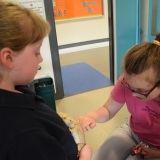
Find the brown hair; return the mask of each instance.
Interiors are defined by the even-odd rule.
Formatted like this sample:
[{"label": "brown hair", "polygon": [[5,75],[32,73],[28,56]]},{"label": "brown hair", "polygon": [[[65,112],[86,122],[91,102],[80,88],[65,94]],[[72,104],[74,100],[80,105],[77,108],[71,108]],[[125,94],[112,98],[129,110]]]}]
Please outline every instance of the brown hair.
[{"label": "brown hair", "polygon": [[[160,45],[154,43],[148,42],[144,42],[142,43],[137,45],[133,47],[128,51],[123,60],[122,66],[124,71],[128,74],[130,75],[135,74],[139,74],[145,71],[150,68],[153,68],[155,72],[156,76],[155,78],[156,80],[160,80]],[[160,42],[160,33],[158,33],[155,39],[156,40]]]},{"label": "brown hair", "polygon": [[37,42],[38,41],[44,38],[50,31],[50,27],[49,23],[45,20],[44,21],[43,17],[37,14],[33,11],[26,8],[10,2],[1,2],[0,0],[0,50],[5,47],[8,47],[15,51],[19,51],[23,49],[26,45]]}]

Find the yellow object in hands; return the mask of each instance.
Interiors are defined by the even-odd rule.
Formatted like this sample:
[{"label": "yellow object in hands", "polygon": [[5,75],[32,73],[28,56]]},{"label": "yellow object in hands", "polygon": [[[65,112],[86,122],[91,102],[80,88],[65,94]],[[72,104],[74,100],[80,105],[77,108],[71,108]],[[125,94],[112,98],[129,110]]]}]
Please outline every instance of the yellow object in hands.
[{"label": "yellow object in hands", "polygon": [[85,138],[83,130],[78,122],[73,118],[67,114],[66,113],[58,112],[59,115],[63,120],[69,128],[74,139],[76,143],[78,148],[78,152],[80,152],[81,148],[85,145]]}]

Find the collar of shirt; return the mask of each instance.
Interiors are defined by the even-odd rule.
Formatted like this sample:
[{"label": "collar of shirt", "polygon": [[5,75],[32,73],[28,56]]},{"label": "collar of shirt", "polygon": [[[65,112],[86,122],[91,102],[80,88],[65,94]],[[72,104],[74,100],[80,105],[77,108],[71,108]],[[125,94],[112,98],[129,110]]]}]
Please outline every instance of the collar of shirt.
[{"label": "collar of shirt", "polygon": [[31,92],[29,89],[21,87],[18,89],[16,89],[23,93],[18,93],[5,90],[1,89],[0,90],[0,108],[4,107],[15,108],[19,108],[34,109],[35,107],[36,99],[43,100],[40,97],[36,96],[34,92]]}]

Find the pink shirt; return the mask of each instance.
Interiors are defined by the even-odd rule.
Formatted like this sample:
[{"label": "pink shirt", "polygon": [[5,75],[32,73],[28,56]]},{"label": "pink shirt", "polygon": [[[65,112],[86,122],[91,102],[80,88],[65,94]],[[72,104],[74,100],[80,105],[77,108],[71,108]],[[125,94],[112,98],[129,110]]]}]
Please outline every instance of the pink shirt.
[{"label": "pink shirt", "polygon": [[146,142],[154,146],[160,146],[160,105],[156,100],[152,100],[145,102],[142,101],[133,96],[132,97],[132,92],[121,84],[121,80],[124,78],[121,75],[111,93],[111,96],[114,101],[121,103],[126,103],[128,110],[130,113],[131,114],[130,119],[130,127],[134,132],[141,140]]}]

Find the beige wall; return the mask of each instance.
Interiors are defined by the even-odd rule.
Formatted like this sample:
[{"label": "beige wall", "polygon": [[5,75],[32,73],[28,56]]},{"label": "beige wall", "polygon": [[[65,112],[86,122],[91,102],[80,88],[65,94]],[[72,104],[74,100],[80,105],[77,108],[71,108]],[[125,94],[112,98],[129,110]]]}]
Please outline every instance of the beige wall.
[{"label": "beige wall", "polygon": [[88,41],[101,39],[108,38],[109,38],[108,19],[108,4],[107,0],[103,0],[104,14],[103,16],[98,17],[86,18],[73,20],[57,21],[56,24],[57,37],[58,41],[58,45],[62,45],[75,43]]}]

